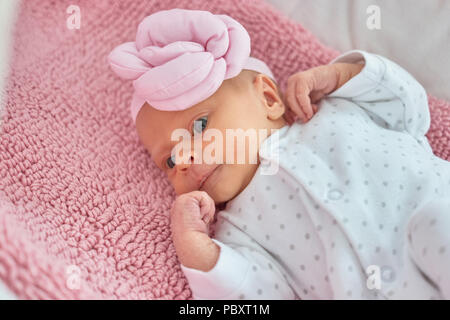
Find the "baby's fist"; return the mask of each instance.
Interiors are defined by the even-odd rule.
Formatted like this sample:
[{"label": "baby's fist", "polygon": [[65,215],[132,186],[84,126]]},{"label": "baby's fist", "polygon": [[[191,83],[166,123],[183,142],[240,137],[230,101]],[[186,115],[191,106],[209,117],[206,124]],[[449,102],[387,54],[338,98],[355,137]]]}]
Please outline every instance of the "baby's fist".
[{"label": "baby's fist", "polygon": [[208,234],[209,230],[209,226],[214,217],[215,211],[215,204],[213,199],[204,191],[193,191],[181,195],[177,197],[171,210],[171,227],[173,236],[184,234],[188,233],[192,231],[196,231]]},{"label": "baby's fist", "polygon": [[204,271],[210,270],[216,263],[218,259],[220,248],[211,239],[208,234],[210,221],[213,221],[215,210],[215,204],[213,199],[204,191],[194,191],[178,196],[171,210],[171,220],[172,238],[179,260],[184,266]]}]

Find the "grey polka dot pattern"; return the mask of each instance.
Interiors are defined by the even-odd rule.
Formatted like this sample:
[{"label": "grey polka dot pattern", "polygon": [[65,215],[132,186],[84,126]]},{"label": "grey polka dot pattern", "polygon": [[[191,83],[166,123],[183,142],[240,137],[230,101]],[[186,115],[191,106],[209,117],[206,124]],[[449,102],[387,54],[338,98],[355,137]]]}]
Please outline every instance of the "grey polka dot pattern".
[{"label": "grey polka dot pattern", "polygon": [[[279,170],[272,174],[262,174],[259,168],[246,188],[230,202],[230,206],[217,214],[224,219],[216,230],[215,238],[222,243],[221,254],[231,260],[222,263],[224,278],[237,287],[233,294],[225,298],[254,299],[288,298],[315,299],[417,299],[442,298],[446,287],[450,295],[450,231],[448,204],[434,203],[436,199],[450,199],[450,164],[434,156],[425,136],[430,124],[430,118],[425,91],[417,81],[394,63],[378,55],[358,51],[354,54],[366,59],[367,73],[361,72],[344,87],[330,94],[319,103],[319,110],[309,122],[303,124],[298,122],[280,129],[278,155],[271,154],[270,143],[263,144],[259,152],[261,158],[279,164]],[[370,265],[382,268],[381,288],[373,291],[367,287],[367,269]],[[424,278],[423,274],[443,288],[442,292]],[[368,85],[367,91],[358,87],[363,83]],[[359,92],[357,99],[353,99],[354,92]]]}]

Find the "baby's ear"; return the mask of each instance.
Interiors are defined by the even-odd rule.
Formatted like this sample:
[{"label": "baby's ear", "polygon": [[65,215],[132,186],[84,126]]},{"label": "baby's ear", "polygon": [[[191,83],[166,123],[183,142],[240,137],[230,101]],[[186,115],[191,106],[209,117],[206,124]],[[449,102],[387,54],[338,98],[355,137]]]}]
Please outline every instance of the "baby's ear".
[{"label": "baby's ear", "polygon": [[283,116],[285,111],[285,107],[283,102],[282,95],[277,86],[267,75],[263,74],[258,74],[254,80],[254,84],[259,98],[266,110],[267,114],[267,118],[271,120],[276,120]]}]

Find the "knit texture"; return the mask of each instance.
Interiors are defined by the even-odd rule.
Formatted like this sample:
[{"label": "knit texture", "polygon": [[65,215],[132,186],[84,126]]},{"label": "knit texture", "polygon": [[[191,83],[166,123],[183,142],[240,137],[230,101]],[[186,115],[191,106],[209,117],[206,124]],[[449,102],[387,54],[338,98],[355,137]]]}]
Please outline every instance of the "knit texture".
[{"label": "knit texture", "polygon": [[[248,31],[252,40],[252,55],[267,62],[284,91],[287,79],[292,73],[329,62],[338,52],[321,44],[314,36],[297,23],[290,20],[262,0],[165,0],[75,1],[81,11],[81,29],[72,31],[66,27],[68,1],[27,0],[22,2],[15,29],[12,67],[6,89],[6,103],[0,137],[0,277],[20,299],[188,299],[192,297],[188,284],[180,268],[170,236],[169,213],[175,194],[165,174],[158,169],[139,140],[129,113],[129,104],[133,92],[131,82],[123,82],[110,69],[105,57],[115,46],[126,41],[134,41],[137,26],[144,17],[159,10],[177,8],[208,10],[216,14],[227,14],[239,21]],[[435,155],[450,160],[450,104],[429,96],[432,124],[428,136]]]}]

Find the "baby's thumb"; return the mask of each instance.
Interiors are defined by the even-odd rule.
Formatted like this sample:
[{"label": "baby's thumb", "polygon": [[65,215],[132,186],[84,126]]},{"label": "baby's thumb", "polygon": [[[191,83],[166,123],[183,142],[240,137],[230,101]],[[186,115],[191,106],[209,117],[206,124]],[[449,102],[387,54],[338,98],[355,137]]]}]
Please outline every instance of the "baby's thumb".
[{"label": "baby's thumb", "polygon": [[204,191],[199,191],[199,200],[200,214],[202,218],[203,221],[207,224],[208,224],[213,220],[216,209],[214,200]]}]

